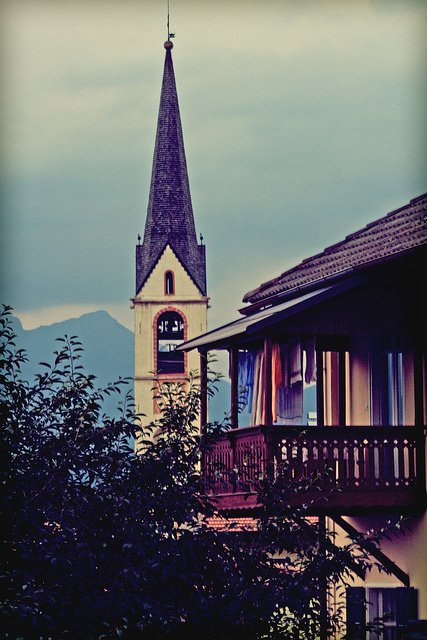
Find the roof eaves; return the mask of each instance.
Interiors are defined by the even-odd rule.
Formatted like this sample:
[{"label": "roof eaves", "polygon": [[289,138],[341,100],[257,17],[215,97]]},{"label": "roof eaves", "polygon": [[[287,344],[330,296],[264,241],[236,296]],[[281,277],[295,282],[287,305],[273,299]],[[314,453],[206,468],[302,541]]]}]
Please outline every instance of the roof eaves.
[{"label": "roof eaves", "polygon": [[239,309],[239,313],[243,315],[251,315],[268,306],[275,306],[285,301],[299,296],[316,289],[344,280],[357,274],[360,274],[370,269],[377,264],[388,262],[392,260],[400,258],[418,249],[418,246],[412,247],[413,246],[382,256],[376,257],[360,265],[356,265],[333,273],[327,276],[321,276],[315,280],[311,280],[305,284],[301,285],[297,285],[284,291],[271,292],[271,287],[262,298],[262,293],[258,292],[256,301],[249,306]]},{"label": "roof eaves", "polygon": [[260,308],[267,304],[271,307],[281,303],[327,285],[331,285],[348,277],[354,276],[360,269],[356,267],[351,267],[346,269],[336,272],[328,276],[322,276],[303,285],[297,285],[285,291],[278,291],[275,295],[267,294],[264,299],[258,300],[250,306],[239,309],[239,312],[245,315],[250,315],[257,312]]},{"label": "roof eaves", "polygon": [[267,327],[276,324],[293,315],[316,305],[367,281],[368,275],[362,275],[349,278],[342,282],[334,284],[330,284],[310,292],[306,291],[294,299],[281,301],[281,304],[259,310],[252,316],[246,316],[195,338],[181,345],[176,349],[187,351],[197,348],[201,351],[206,351],[227,348],[236,343],[241,345],[258,340],[263,337],[263,330]]},{"label": "roof eaves", "polygon": [[[380,259],[396,256],[411,248],[404,240],[405,237],[414,237],[414,227],[411,221],[419,204],[426,200],[427,193],[412,200],[409,204],[396,209],[379,219],[368,224],[361,229],[349,235],[343,240],[326,248],[324,251],[305,259],[297,265],[271,280],[263,283],[255,289],[247,293],[243,298],[243,302],[252,302],[256,304],[263,300],[271,298],[275,300],[278,294],[291,295],[293,291],[297,290],[302,286],[292,287],[293,276],[299,272],[307,271],[308,286],[316,286],[316,282],[323,282],[331,278],[335,278],[344,270],[330,271],[334,268],[333,261],[328,262],[327,258],[336,254],[338,261],[341,253],[345,262],[354,261],[350,268],[360,269],[372,264],[379,259],[373,259],[369,254],[376,248]],[[397,250],[391,241],[390,229],[398,229],[400,233],[397,245]],[[328,276],[315,277],[316,272],[323,269],[328,271]],[[354,259],[356,254],[366,254],[366,260]],[[242,313],[250,313],[250,306],[245,310],[241,310]],[[310,273],[309,266],[313,264],[314,273]],[[386,255],[384,255],[380,247],[386,248]],[[420,243],[414,241],[412,249]],[[380,233],[374,233],[377,226]]]},{"label": "roof eaves", "polygon": [[165,250],[167,245],[168,245],[168,241],[165,241],[163,245],[159,249],[156,258],[152,262],[149,268],[139,283],[137,288],[136,295],[137,296],[151,275],[154,269],[158,263]]}]

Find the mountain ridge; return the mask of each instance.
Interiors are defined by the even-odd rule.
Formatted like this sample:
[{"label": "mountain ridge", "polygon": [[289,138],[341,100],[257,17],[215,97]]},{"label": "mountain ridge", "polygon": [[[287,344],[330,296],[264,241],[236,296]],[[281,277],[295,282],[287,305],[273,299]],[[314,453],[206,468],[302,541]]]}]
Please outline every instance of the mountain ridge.
[{"label": "mountain ridge", "polygon": [[[39,364],[44,361],[53,366],[56,351],[61,350],[64,344],[57,339],[75,336],[82,346],[83,351],[79,353],[79,362],[86,373],[96,376],[95,387],[103,388],[121,378],[128,382],[122,392],[131,391],[133,396],[134,352],[134,334],[103,310],[83,314],[78,318],[73,318],[28,330],[23,329],[20,319],[12,315],[12,325],[17,337],[16,346],[27,351],[28,362],[23,363],[21,370],[23,377],[32,383],[36,374],[44,372],[46,368]],[[218,385],[218,391],[209,401],[209,420],[222,422],[230,410],[231,387],[228,380],[222,378]],[[304,416],[309,411],[316,412],[315,386],[304,389]],[[103,410],[113,418],[117,414],[117,406],[122,398],[115,394],[106,398]],[[250,414],[245,411],[240,415],[239,422],[240,426],[247,426],[250,421]]]},{"label": "mountain ridge", "polygon": [[33,376],[37,369],[40,361],[54,363],[54,352],[61,348],[58,339],[66,337],[70,338],[75,336],[82,346],[83,350],[80,357],[81,363],[87,372],[95,375],[103,385],[119,378],[132,378],[134,365],[133,342],[133,333],[113,318],[105,311],[95,311],[81,316],[28,330],[23,329],[20,319],[13,315],[12,324],[20,342],[19,347],[26,350],[29,360],[23,367],[23,373]]},{"label": "mountain ridge", "polygon": [[[24,329],[18,317],[12,316],[12,325],[17,337],[16,346],[26,351],[29,360],[21,366],[22,375],[31,385],[37,373],[42,373],[46,369],[39,363],[44,362],[53,365],[55,358],[54,352],[63,348],[63,342],[57,342],[59,338],[76,336],[83,349],[79,354],[79,362],[86,373],[94,375],[96,387],[102,388],[121,378],[127,380],[129,384],[123,387],[123,392],[129,390],[133,393],[134,355],[134,334],[103,310],[83,314],[77,318],[73,318],[28,330]],[[230,387],[229,382],[221,380],[217,394],[210,400],[210,420],[222,420],[229,409]],[[106,398],[103,410],[113,418],[117,413],[117,406],[120,401],[120,396],[115,394]]]}]

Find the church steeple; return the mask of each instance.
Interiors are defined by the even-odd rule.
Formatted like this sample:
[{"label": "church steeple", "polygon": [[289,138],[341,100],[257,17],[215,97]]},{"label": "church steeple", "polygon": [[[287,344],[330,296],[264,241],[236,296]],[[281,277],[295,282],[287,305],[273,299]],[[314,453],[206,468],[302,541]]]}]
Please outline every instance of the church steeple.
[{"label": "church steeple", "polygon": [[205,248],[202,241],[198,245],[193,215],[176,87],[172,59],[172,36],[168,30],[168,39],[165,44],[166,54],[155,145],[148,208],[143,243],[139,236],[136,251],[136,296],[132,299],[134,310],[135,361],[134,391],[136,411],[145,415],[144,424],[149,424],[160,417],[159,407],[152,393],[158,382],[176,382],[184,384],[190,372],[200,368],[199,355],[196,351],[188,354],[176,349],[178,345],[207,331],[207,312],[209,299],[206,294]]},{"label": "church steeple", "polygon": [[170,246],[202,295],[206,295],[205,247],[197,242],[191,199],[180,116],[172,58],[172,43],[169,39],[165,44],[166,53],[155,144],[149,199],[143,243],[137,246],[136,259],[136,295],[140,291],[166,247]]}]

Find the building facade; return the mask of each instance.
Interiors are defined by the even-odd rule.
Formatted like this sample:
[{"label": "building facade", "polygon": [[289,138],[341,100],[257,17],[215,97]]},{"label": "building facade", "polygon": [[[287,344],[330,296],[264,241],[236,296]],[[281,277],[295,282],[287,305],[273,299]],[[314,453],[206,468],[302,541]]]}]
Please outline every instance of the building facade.
[{"label": "building facade", "polygon": [[135,361],[134,393],[137,414],[144,414],[143,423],[148,424],[159,417],[153,393],[154,382],[184,381],[190,371],[198,369],[199,364],[198,355],[175,351],[178,345],[206,331],[208,302],[206,287],[205,245],[197,242],[191,199],[172,56],[172,43],[169,39],[164,45],[166,50],[148,207],[143,238],[136,247],[136,293],[132,300],[134,309]]},{"label": "building facade", "polygon": [[[203,356],[210,350],[227,349],[230,355],[232,429],[219,438],[205,465],[223,464],[224,472],[214,489],[220,510],[234,517],[257,515],[256,494],[251,495],[251,482],[261,473],[267,473],[277,480],[317,477],[327,467],[340,490],[325,501],[317,494],[287,498],[309,506],[307,512],[326,519],[327,526],[339,536],[380,528],[404,515],[409,527],[405,534],[384,539],[379,550],[372,549],[373,567],[362,580],[359,576],[347,594],[348,638],[369,639],[427,638],[427,543],[425,430],[427,415],[427,326],[425,320],[425,279],[427,271],[427,193],[282,274],[245,295],[241,319],[188,342],[182,349],[198,349]],[[378,635],[368,632],[366,624],[389,611],[384,630]],[[239,427],[241,406],[250,415],[250,427]],[[229,483],[230,470],[236,470],[238,482]],[[310,394],[315,397],[315,410],[305,402]],[[340,603],[332,598],[328,606],[337,607]],[[388,571],[379,571],[376,562]]]}]

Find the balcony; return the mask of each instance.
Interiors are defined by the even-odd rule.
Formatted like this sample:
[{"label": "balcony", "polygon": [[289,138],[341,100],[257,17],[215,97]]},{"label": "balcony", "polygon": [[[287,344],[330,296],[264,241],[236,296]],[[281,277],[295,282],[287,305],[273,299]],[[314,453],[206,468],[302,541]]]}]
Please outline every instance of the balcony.
[{"label": "balcony", "polygon": [[[285,487],[291,480],[320,480],[327,469],[329,481],[322,485],[322,490],[313,489],[303,493],[286,494],[286,504],[309,504],[312,512],[332,512],[351,515],[371,510],[388,512],[409,513],[425,508],[425,441],[424,430],[416,427],[309,427],[259,426],[230,430],[216,439],[204,460],[204,469],[207,476],[212,479],[209,490],[216,499],[219,510],[237,510],[256,508],[257,498],[254,486],[259,477],[268,475]],[[318,499],[323,493],[329,493],[327,501]]]}]

